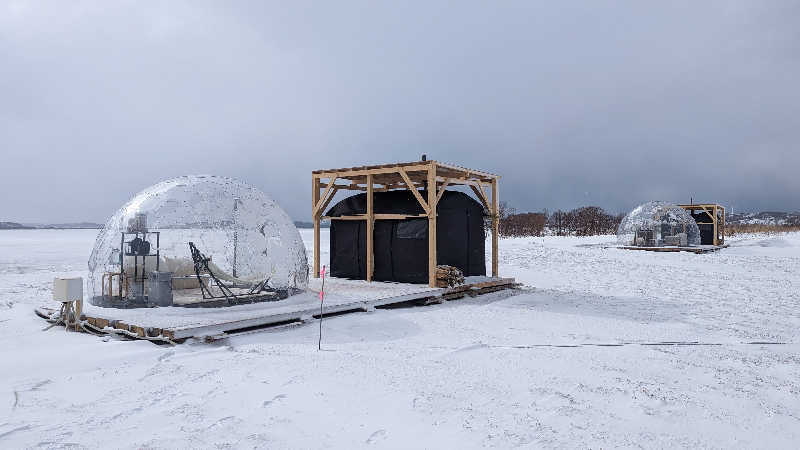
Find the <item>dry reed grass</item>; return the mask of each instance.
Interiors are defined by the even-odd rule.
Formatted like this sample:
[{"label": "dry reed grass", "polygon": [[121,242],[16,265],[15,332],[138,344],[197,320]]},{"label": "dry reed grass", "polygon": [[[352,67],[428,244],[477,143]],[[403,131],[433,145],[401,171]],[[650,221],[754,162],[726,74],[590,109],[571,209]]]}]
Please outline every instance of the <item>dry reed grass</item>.
[{"label": "dry reed grass", "polygon": [[800,231],[800,225],[777,225],[755,224],[726,224],[725,229],[725,234],[728,236],[735,236],[738,234],[776,234],[788,232],[795,232]]}]

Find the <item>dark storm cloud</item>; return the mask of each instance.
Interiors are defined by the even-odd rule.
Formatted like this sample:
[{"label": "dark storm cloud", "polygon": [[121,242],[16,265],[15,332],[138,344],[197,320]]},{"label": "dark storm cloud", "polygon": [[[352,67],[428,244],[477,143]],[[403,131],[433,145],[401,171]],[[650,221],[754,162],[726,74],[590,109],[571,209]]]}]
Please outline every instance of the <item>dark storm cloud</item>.
[{"label": "dark storm cloud", "polygon": [[416,159],[419,155],[503,174],[501,196],[522,211],[596,204],[618,212],[649,199],[719,201],[738,209],[799,209],[800,91],[795,84],[800,75],[800,9],[792,2],[592,2],[567,4],[527,2],[383,2],[170,2],[163,4],[132,2],[68,2],[34,3],[12,1],[0,6],[0,142],[2,153],[0,220],[46,221],[103,220],[135,192],[164,178],[189,173],[212,173],[240,178],[272,194],[295,219],[308,219],[311,169]]}]

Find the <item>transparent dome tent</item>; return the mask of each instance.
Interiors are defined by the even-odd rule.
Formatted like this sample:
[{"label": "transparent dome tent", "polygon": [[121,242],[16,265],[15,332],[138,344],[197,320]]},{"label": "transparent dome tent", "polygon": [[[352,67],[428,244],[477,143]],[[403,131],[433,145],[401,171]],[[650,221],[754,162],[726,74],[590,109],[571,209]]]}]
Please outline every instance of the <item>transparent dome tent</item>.
[{"label": "transparent dome tent", "polygon": [[625,246],[648,247],[681,246],[680,247],[700,245],[700,233],[698,225],[689,213],[682,208],[674,204],[666,202],[655,201],[643,204],[633,209],[621,222],[618,228],[617,234],[618,244]]},{"label": "transparent dome tent", "polygon": [[89,260],[89,302],[95,306],[126,308],[162,306],[224,306],[282,299],[306,289],[308,282],[308,269],[305,249],[299,233],[289,216],[265,193],[237,180],[213,176],[185,176],[161,182],[137,194],[111,217],[99,234]]}]

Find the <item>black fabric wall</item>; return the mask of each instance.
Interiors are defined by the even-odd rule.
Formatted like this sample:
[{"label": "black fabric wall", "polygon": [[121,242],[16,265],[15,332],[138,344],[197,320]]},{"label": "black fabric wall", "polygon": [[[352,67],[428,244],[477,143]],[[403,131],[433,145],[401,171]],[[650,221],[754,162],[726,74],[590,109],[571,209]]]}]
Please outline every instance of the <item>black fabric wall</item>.
[{"label": "black fabric wall", "polygon": [[[485,241],[483,227],[483,206],[463,192],[446,191],[438,203],[437,212],[437,265],[447,264],[458,268],[467,276],[485,275]],[[428,283],[428,218],[398,220],[376,220],[374,227],[374,280],[419,283]],[[366,279],[366,220],[332,220],[330,232],[331,276],[355,279]],[[374,193],[374,213],[379,214],[424,214],[423,210],[411,192],[406,190]],[[341,201],[329,209],[327,216],[366,214],[366,194],[357,194]],[[421,191],[423,198],[427,198],[427,192]]]},{"label": "black fabric wall", "polygon": [[714,241],[714,229],[713,224],[703,224],[699,223],[700,222],[710,222],[711,218],[704,212],[701,213],[691,214],[697,223],[698,222],[698,227],[700,232],[701,245],[713,245]]}]

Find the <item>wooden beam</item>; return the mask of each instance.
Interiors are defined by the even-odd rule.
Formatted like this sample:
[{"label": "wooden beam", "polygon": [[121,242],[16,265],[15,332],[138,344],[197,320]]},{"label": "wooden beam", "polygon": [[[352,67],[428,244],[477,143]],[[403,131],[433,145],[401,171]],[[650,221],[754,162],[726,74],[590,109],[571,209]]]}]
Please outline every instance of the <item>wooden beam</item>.
[{"label": "wooden beam", "polygon": [[497,277],[499,272],[498,267],[499,263],[498,255],[499,215],[499,191],[498,180],[494,179],[492,182],[492,258],[492,276]]},{"label": "wooden beam", "polygon": [[478,198],[478,199],[483,205],[487,212],[490,214],[492,213],[492,209],[486,196],[485,192],[480,188],[474,184],[470,183],[469,185],[470,187]]},{"label": "wooden beam", "polygon": [[326,178],[336,173],[342,178],[346,178],[352,176],[363,176],[369,173],[376,175],[382,173],[396,173],[398,168],[404,168],[408,171],[426,171],[428,167],[435,166],[440,174],[456,174],[472,179],[480,180],[484,182],[490,183],[492,179],[498,179],[500,176],[483,171],[466,168],[431,160],[429,161],[423,161],[400,163],[366,166],[361,166],[346,168],[317,170],[312,172],[313,176],[321,178]]},{"label": "wooden beam", "polygon": [[[356,184],[351,184],[349,185],[338,185],[334,186],[334,190],[351,191],[357,191],[366,192],[367,188],[364,186],[360,186]],[[373,187],[373,192],[383,192],[389,190],[385,185],[381,187]],[[374,182],[372,186],[381,185],[381,183]],[[404,182],[402,186],[405,186]]]},{"label": "wooden beam", "polygon": [[325,210],[328,206],[338,191],[339,189],[338,187],[334,187],[329,196],[325,199],[324,200],[321,207],[318,211],[318,215],[321,215]]},{"label": "wooden beam", "polygon": [[[374,214],[374,220],[398,220],[418,218],[425,218],[429,216],[426,214],[413,215],[401,214]],[[362,215],[334,216],[322,216],[321,219],[324,220],[367,220],[368,218],[366,214]]]},{"label": "wooden beam", "polygon": [[486,172],[469,169],[457,166],[434,161],[437,166],[440,167],[460,172],[468,174],[468,176],[475,175],[482,178],[492,179],[496,179],[500,178],[500,176]]},{"label": "wooden beam", "polygon": [[446,188],[450,183],[451,179],[447,177],[439,190],[436,199],[437,205],[444,193]]},{"label": "wooden beam", "polygon": [[314,228],[313,266],[312,270],[314,278],[319,278],[320,270],[320,218],[316,206],[320,199],[320,179],[312,176],[312,217]]},{"label": "wooden beam", "polygon": [[427,217],[427,214],[414,215],[400,214],[375,214],[374,216],[375,220],[401,220],[415,218],[423,218]]},{"label": "wooden beam", "polygon": [[374,220],[373,180],[373,175],[367,175],[367,208],[366,239],[367,254],[366,257],[366,278],[368,282],[372,281],[373,274],[374,246],[373,240]]},{"label": "wooden beam", "polygon": [[[429,252],[428,256],[429,276],[429,287],[436,287],[437,246],[437,204],[436,181],[436,165],[431,165],[428,171],[428,190],[427,188],[428,200],[427,208],[428,216],[428,236]],[[419,197],[419,193],[414,189],[413,191]],[[422,203],[421,197],[417,199]]]},{"label": "wooden beam", "polygon": [[326,199],[330,191],[333,187],[337,178],[338,177],[334,177],[330,178],[329,182],[324,192],[321,197],[323,197],[317,203],[315,209],[315,214],[321,213],[322,199]]},{"label": "wooden beam", "polygon": [[320,178],[330,178],[335,176],[341,179],[348,179],[351,177],[365,176],[369,174],[376,175],[380,174],[395,173],[401,168],[409,172],[416,171],[426,171],[430,164],[426,164],[398,165],[392,165],[387,167],[365,168],[359,168],[330,171],[327,171],[314,173],[314,176]]},{"label": "wooden beam", "polygon": [[363,215],[359,215],[337,216],[323,216],[322,219],[329,220],[367,220],[367,215],[365,214]]},{"label": "wooden beam", "polygon": [[392,163],[377,165],[367,165],[336,169],[329,169],[312,171],[312,174],[319,176],[320,174],[337,172],[341,173],[351,171],[374,169],[393,168],[399,167],[416,166],[424,165],[425,166],[429,165],[432,161],[415,161],[411,162],[406,162]]},{"label": "wooden beam", "polygon": [[708,208],[704,205],[705,206],[701,206],[700,210],[701,209],[707,214],[710,219],[711,217],[712,222],[715,221],[716,221],[716,217],[712,215],[712,213],[707,209],[705,208]]},{"label": "wooden beam", "polygon": [[[399,171],[400,175],[402,176],[408,187],[408,188],[414,195],[425,212],[430,216],[431,211],[429,206],[431,195],[429,195],[429,201],[427,204],[415,187],[413,183],[409,178],[407,174],[404,169],[400,168]],[[432,185],[435,186],[435,178]],[[435,197],[432,198],[435,200]],[[430,175],[428,178],[430,179]],[[433,191],[435,192],[435,188]]]}]

